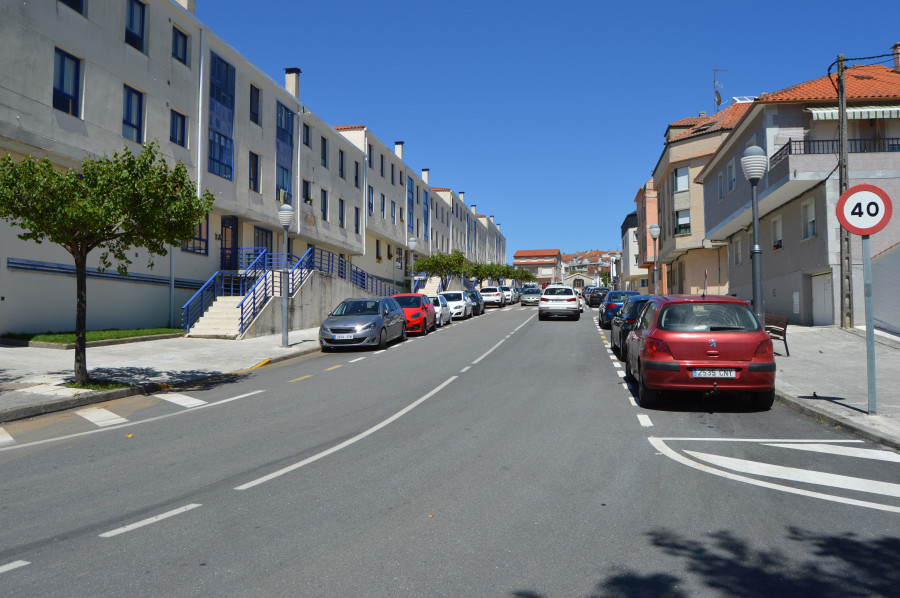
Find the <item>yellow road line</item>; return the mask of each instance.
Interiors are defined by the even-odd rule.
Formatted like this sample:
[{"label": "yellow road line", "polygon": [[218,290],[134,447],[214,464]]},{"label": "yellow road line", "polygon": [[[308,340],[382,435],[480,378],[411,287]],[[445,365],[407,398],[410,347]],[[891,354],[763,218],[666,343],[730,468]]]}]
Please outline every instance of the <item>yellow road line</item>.
[{"label": "yellow road line", "polygon": [[337,369],[341,367],[342,367],[342,363],[341,365],[332,366],[332,367],[326,369],[325,371],[329,371]]},{"label": "yellow road line", "polygon": [[289,381],[290,382],[294,382],[299,381],[310,378],[313,376],[311,375],[306,375]]}]

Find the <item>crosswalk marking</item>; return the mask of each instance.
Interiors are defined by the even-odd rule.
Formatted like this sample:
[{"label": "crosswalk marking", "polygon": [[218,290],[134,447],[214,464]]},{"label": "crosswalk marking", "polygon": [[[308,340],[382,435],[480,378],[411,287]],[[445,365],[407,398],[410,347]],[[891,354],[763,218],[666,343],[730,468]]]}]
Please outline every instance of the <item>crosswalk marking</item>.
[{"label": "crosswalk marking", "polygon": [[208,402],[178,393],[165,393],[154,395],[155,397],[186,408],[192,408],[207,404]]},{"label": "crosswalk marking", "polygon": [[97,407],[93,407],[77,411],[77,414],[100,427],[105,427],[124,423],[128,423],[128,420],[117,415],[112,412],[102,408]]},{"label": "crosswalk marking", "polygon": [[0,428],[0,445],[6,445],[16,443],[12,436],[1,427]]},{"label": "crosswalk marking", "polygon": [[835,446],[818,443],[806,444],[795,444],[765,443],[764,446],[802,450],[869,459],[886,461],[900,463],[900,454],[878,449],[864,449],[851,447]]}]

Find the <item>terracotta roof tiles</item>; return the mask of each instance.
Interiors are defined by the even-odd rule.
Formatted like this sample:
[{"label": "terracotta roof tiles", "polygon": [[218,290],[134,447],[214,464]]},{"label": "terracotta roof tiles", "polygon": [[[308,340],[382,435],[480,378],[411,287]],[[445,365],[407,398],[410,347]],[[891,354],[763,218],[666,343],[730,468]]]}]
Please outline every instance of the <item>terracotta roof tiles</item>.
[{"label": "terracotta roof tiles", "polygon": [[[845,87],[848,101],[897,100],[900,96],[900,73],[885,65],[856,65],[845,70]],[[827,101],[837,101],[837,94],[836,90],[837,74],[833,72],[830,77],[825,76],[802,83],[774,92],[761,95],[757,100],[761,103],[777,103]]]},{"label": "terracotta roof tiles", "polygon": [[[732,130],[752,105],[750,102],[743,102],[734,104],[711,116],[701,118],[688,130],[668,140],[667,144],[689,138],[716,132]],[[685,120],[698,120],[696,119],[682,119]]]}]

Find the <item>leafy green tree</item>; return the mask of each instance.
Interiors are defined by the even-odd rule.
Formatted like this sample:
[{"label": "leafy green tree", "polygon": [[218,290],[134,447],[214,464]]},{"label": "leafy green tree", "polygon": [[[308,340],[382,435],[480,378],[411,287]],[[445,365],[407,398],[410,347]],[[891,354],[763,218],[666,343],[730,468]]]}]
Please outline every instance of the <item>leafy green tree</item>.
[{"label": "leafy green tree", "polygon": [[483,281],[487,278],[489,278],[490,264],[474,263],[476,264],[471,264],[466,274],[469,277],[473,279],[477,287],[481,287]]},{"label": "leafy green tree", "polygon": [[170,168],[159,153],[155,142],[151,142],[136,156],[126,147],[123,153],[107,158],[84,158],[80,170],[57,170],[47,158],[38,161],[28,157],[17,163],[7,155],[0,158],[0,216],[25,231],[18,238],[39,243],[46,241],[60,245],[73,256],[76,270],[76,332],[74,373],[77,384],[89,383],[85,346],[87,256],[93,249],[101,249],[99,271],[110,267],[114,261],[119,274],[126,275],[130,261],[126,255],[130,249],[143,247],[152,255],[166,256],[168,245],[180,245],[191,238],[199,222],[212,208],[214,197],[207,189],[199,198],[182,162]]},{"label": "leafy green tree", "polygon": [[417,258],[414,265],[414,270],[418,272],[422,271],[426,272],[430,276],[436,276],[440,278],[441,282],[441,288],[447,290],[450,280],[454,276],[464,276],[467,270],[469,265],[463,253],[457,250],[451,254],[437,253],[427,256]]}]

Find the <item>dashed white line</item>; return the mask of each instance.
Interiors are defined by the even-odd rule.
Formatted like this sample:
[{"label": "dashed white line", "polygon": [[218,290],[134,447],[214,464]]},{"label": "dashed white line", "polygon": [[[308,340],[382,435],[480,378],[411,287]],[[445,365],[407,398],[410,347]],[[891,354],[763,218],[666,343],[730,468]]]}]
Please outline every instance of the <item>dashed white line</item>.
[{"label": "dashed white line", "polygon": [[615,360],[613,364],[615,368],[622,368],[622,364],[620,362],[616,361]]},{"label": "dashed white line", "polygon": [[155,397],[186,408],[192,408],[207,404],[208,402],[178,393],[165,393],[154,395]]},{"label": "dashed white line", "polygon": [[619,377],[624,379],[625,377],[625,372],[622,370],[616,370],[616,372]]},{"label": "dashed white line", "polygon": [[86,409],[80,410],[76,412],[78,415],[100,427],[104,427],[127,423],[127,419],[121,417],[106,409],[97,407],[92,407]]},{"label": "dashed white line", "polygon": [[349,363],[355,363],[361,361],[365,359],[365,357],[362,357],[349,361]]},{"label": "dashed white line", "polygon": [[15,442],[14,438],[0,426],[0,445],[14,444]]},{"label": "dashed white line", "polygon": [[19,568],[26,566],[30,564],[30,562],[22,560],[19,560],[0,566],[0,574]]},{"label": "dashed white line", "polygon": [[637,407],[639,407],[638,406],[633,396],[629,395],[628,398],[632,406]]},{"label": "dashed white line", "polygon": [[474,361],[473,360],[472,365],[476,365],[502,344],[506,339],[501,340],[490,349],[479,357]]},{"label": "dashed white line", "polygon": [[140,528],[202,506],[201,504],[192,503],[165,513],[122,527],[98,535],[104,538],[108,538]]},{"label": "dashed white line", "polygon": [[461,371],[460,369],[460,373],[464,373],[471,369],[471,366],[465,366]]},{"label": "dashed white line", "polygon": [[652,427],[653,425],[649,417],[645,414],[638,414],[637,417],[642,427]]}]

